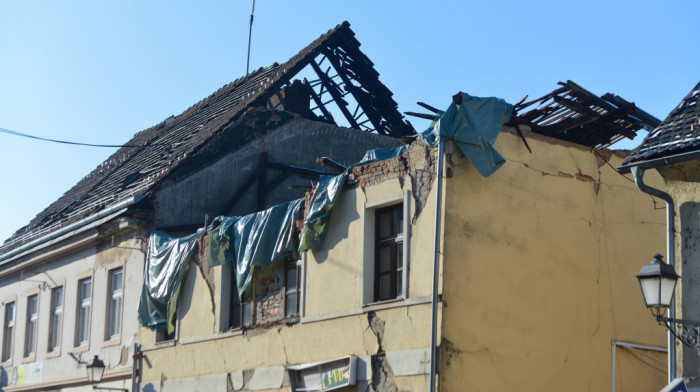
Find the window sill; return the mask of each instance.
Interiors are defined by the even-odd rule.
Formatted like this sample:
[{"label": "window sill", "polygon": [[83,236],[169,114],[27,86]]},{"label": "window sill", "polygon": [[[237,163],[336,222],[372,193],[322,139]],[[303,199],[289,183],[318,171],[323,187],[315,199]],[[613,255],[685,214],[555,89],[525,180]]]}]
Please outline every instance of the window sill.
[{"label": "window sill", "polygon": [[400,297],[396,298],[387,300],[372,302],[365,304],[362,305],[363,308],[373,308],[371,309],[378,308],[382,308],[393,305],[397,303],[401,303],[405,301],[405,297]]},{"label": "window sill", "polygon": [[58,345],[55,349],[46,353],[45,358],[53,358],[60,357],[61,353],[61,349]]},{"label": "window sill", "polygon": [[120,344],[120,336],[118,336],[108,340],[104,340],[102,344],[102,347],[108,347],[115,346]]},{"label": "window sill", "polygon": [[175,339],[172,339],[168,340],[157,341],[154,343],[154,347],[158,348],[165,347],[169,347],[174,346],[176,345],[176,341]]},{"label": "window sill", "polygon": [[89,341],[85,343],[86,344],[76,346],[73,348],[73,352],[79,353],[80,352],[85,352],[89,350]]},{"label": "window sill", "polygon": [[22,364],[34,362],[36,361],[36,355],[37,354],[33,353],[28,356],[26,356],[22,358]]}]

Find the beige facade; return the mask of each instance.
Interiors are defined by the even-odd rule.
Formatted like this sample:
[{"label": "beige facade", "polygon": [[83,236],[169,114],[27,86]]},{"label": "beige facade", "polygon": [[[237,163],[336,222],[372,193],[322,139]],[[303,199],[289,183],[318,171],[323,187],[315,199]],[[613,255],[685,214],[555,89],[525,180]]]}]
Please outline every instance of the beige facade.
[{"label": "beige facade", "polygon": [[[508,162],[490,178],[482,178],[460,152],[449,152],[444,183],[439,320],[440,363],[439,386],[442,391],[504,389],[524,391],[567,390],[657,391],[666,383],[665,332],[649,322],[633,277],[642,259],[663,248],[664,213],[654,208],[654,199],[637,191],[633,183],[613,170],[622,160],[622,154],[600,151],[527,133],[532,155],[513,132],[503,131],[494,145]],[[191,268],[183,290],[174,339],[168,339],[142,327],[139,334],[144,357],[138,364],[141,391],[195,390],[292,390],[299,376],[332,370],[347,357],[352,358],[356,383],[342,390],[427,390],[430,363],[431,295],[435,206],[435,153],[417,143],[402,156],[355,169],[332,212],[328,233],[321,249],[304,253],[298,267],[296,315],[287,315],[290,277],[285,266],[275,265],[255,270],[251,298],[251,324],[240,329],[230,316],[241,308],[230,294],[231,266],[207,268],[203,249],[195,260],[201,267]],[[386,300],[378,300],[375,230],[382,230],[374,218],[387,211],[402,211],[403,218],[396,241],[402,268],[391,276],[402,278]],[[661,178],[648,176],[647,183],[661,185]]]},{"label": "beige facade", "polygon": [[117,217],[112,222],[91,227],[86,225],[74,235],[71,241],[39,247],[0,272],[0,297],[2,301],[0,320],[2,327],[2,375],[4,391],[46,390],[65,391],[93,390],[88,383],[84,363],[97,355],[104,361],[106,368],[101,387],[132,388],[132,357],[138,334],[136,312],[142,280],[145,245],[138,223]]}]

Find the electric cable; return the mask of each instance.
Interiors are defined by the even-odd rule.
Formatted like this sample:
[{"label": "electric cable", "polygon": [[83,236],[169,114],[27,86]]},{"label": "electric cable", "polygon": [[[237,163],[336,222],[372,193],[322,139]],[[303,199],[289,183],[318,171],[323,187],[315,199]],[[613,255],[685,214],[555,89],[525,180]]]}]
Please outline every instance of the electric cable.
[{"label": "electric cable", "polygon": [[4,128],[0,128],[0,132],[16,136],[24,137],[39,140],[57,143],[72,145],[94,147],[112,148],[131,147],[148,147],[167,146],[171,146],[171,144],[167,144],[159,143],[136,145],[130,144],[112,145],[106,144],[97,144],[76,142],[61,140],[40,137],[22,133],[10,130]]}]

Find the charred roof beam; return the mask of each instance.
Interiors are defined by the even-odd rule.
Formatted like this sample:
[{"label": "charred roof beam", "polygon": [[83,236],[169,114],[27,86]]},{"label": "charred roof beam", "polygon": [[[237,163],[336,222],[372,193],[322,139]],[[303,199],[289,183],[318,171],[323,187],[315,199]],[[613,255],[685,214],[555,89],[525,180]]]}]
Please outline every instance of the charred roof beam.
[{"label": "charred roof beam", "polygon": [[338,86],[326,72],[323,72],[314,59],[310,59],[309,63],[323,84],[335,101],[337,106],[353,128],[360,129],[359,126],[352,115],[347,108],[347,102],[342,98],[342,94]]}]

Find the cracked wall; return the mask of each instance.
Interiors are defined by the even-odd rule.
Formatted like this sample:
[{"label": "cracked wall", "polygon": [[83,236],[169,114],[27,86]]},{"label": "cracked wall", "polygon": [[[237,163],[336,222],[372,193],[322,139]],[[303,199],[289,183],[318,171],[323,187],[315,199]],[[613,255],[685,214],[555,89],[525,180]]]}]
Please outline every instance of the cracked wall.
[{"label": "cracked wall", "polygon": [[[661,347],[665,346],[665,335],[644,309],[635,275],[650,256],[664,249],[664,210],[655,210],[652,198],[637,190],[629,178],[624,178],[612,168],[621,165],[623,154],[606,151],[597,153],[587,148],[527,133],[532,154],[528,152],[520,139],[511,132],[502,132],[494,147],[506,158],[506,164],[486,180],[459,153],[453,157],[455,176],[446,179],[444,299],[440,385],[444,391],[497,389],[527,391],[558,390],[609,390],[611,381],[610,340],[628,341]],[[616,374],[618,386],[624,384],[626,390],[658,390],[665,385],[664,365],[657,373],[639,361],[624,374]],[[646,181],[653,186],[662,186],[659,176],[649,175]]]}]

